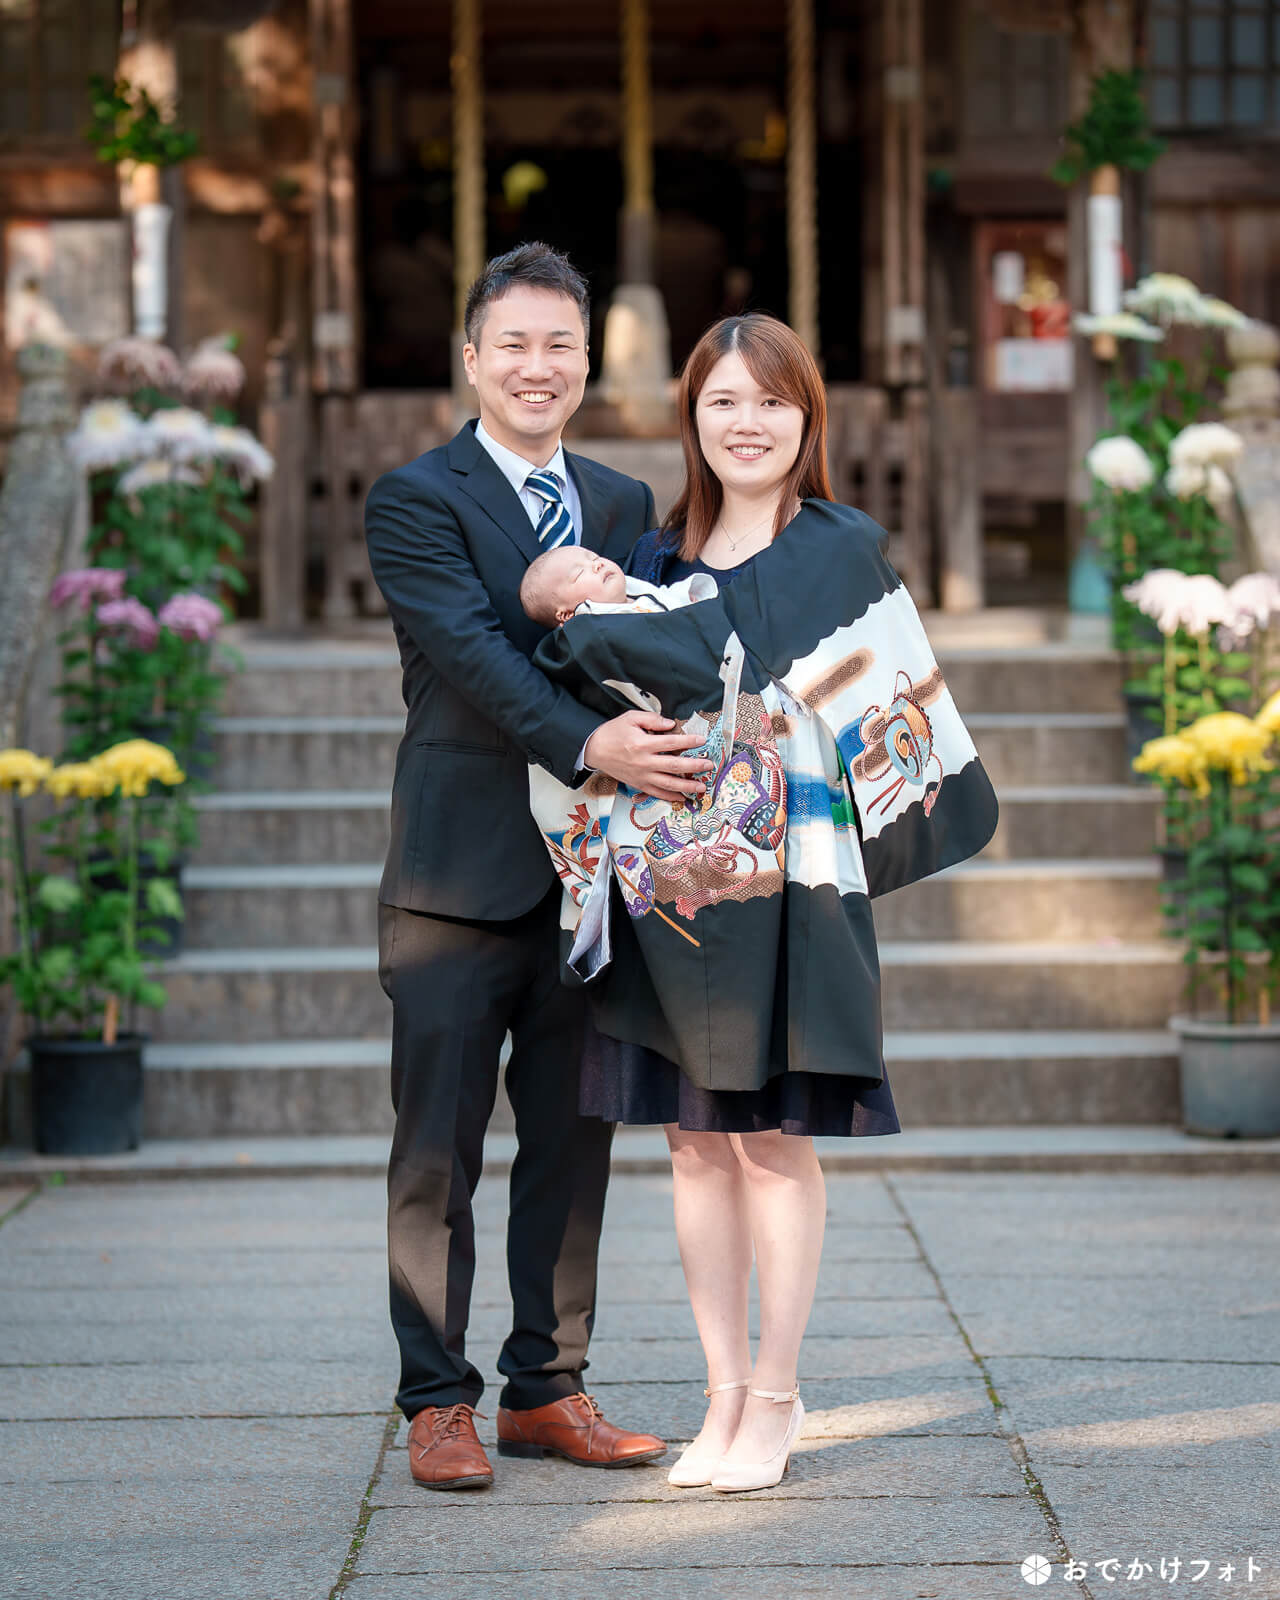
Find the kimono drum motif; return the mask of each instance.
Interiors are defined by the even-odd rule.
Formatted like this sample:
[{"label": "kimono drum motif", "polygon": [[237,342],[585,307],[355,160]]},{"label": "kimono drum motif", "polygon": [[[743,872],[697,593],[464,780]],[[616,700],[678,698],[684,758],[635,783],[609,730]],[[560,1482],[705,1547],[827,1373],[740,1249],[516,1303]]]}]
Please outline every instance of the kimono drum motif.
[{"label": "kimono drum motif", "polygon": [[[718,595],[660,615],[578,615],[542,642],[535,658],[544,671],[605,714],[632,706],[659,710],[702,739],[694,754],[714,762],[704,795],[678,806],[630,793],[598,775],[576,792],[531,768],[531,804],[565,888],[566,977],[593,983],[597,1026],[612,1036],[659,1050],[707,1089],[751,1089],[779,1071],[843,1073],[877,1083],[883,1076],[879,970],[869,900],[978,852],[995,831],[998,809],[994,792],[947,689],[911,599],[883,555],[884,533],[859,512],[810,500],[783,533]],[[615,898],[628,913],[619,920],[610,911]]]}]

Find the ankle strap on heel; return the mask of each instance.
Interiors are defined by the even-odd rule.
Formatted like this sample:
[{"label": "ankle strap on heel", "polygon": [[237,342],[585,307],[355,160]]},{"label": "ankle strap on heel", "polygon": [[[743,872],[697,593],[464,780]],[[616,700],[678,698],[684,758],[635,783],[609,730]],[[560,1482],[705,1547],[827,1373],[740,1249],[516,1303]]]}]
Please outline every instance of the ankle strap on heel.
[{"label": "ankle strap on heel", "polygon": [[764,1398],[776,1403],[792,1402],[799,1398],[798,1386],[789,1391],[769,1391],[748,1387],[749,1395],[760,1398]]},{"label": "ankle strap on heel", "polygon": [[704,1396],[709,1398],[718,1393],[749,1387],[750,1379],[742,1379],[719,1384],[704,1389]]}]

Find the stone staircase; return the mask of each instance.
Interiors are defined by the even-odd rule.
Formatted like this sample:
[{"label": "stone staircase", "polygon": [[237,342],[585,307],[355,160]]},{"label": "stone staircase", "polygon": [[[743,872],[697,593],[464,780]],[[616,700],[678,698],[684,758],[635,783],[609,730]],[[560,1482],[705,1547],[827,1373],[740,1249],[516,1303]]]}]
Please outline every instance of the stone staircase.
[{"label": "stone staircase", "polygon": [[[959,625],[942,616],[926,619],[949,682],[1001,798],[999,832],[982,857],[876,903],[890,1072],[905,1124],[1171,1122],[1177,1118],[1176,1064],[1165,1026],[1181,980],[1177,950],[1160,939],[1153,792],[1125,781],[1119,664],[1104,648],[1049,637],[1062,620],[990,612]],[[153,1019],[146,1129],[151,1137],[371,1132],[387,1129],[390,1010],[376,977],[375,896],[387,834],[386,798],[402,721],[397,658],[384,635],[272,643],[245,629],[241,642],[246,669],[232,684],[216,735],[219,791],[201,799],[201,856],[187,871],[188,947],[168,971],[169,1005]]]}]

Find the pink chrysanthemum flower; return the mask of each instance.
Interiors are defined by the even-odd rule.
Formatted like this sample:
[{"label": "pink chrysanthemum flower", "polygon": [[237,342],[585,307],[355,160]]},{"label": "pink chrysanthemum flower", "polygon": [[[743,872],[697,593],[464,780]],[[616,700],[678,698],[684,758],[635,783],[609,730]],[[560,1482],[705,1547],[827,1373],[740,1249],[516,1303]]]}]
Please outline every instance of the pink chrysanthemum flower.
[{"label": "pink chrysanthemum flower", "polygon": [[50,604],[56,610],[74,600],[81,614],[87,614],[95,603],[120,600],[127,576],[123,569],[92,567],[65,571],[55,580],[50,592]]},{"label": "pink chrysanthemum flower", "polygon": [[246,376],[244,365],[228,346],[225,335],[202,340],[189,358],[182,373],[183,392],[192,399],[226,402],[234,400],[244,387]]},{"label": "pink chrysanthemum flower", "polygon": [[173,595],[159,611],[157,619],[160,624],[184,639],[206,642],[214,637],[223,620],[222,610],[216,603],[197,593],[191,592]]},{"label": "pink chrysanthemum flower", "polygon": [[128,336],[109,342],[100,353],[98,367],[100,378],[117,388],[128,389],[143,386],[166,390],[176,388],[180,380],[181,370],[177,358],[170,348],[151,339],[135,336]]},{"label": "pink chrysanthemum flower", "polygon": [[142,650],[150,650],[155,646],[159,633],[159,625],[155,616],[145,604],[133,597],[126,597],[99,605],[95,618],[101,627],[109,631],[126,633],[130,644]]}]

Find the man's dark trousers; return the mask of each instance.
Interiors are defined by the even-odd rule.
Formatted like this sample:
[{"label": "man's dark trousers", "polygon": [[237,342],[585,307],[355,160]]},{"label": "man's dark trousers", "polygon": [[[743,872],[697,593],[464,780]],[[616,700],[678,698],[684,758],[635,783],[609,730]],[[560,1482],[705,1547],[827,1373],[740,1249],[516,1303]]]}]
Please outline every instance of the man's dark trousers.
[{"label": "man's dark trousers", "polygon": [[497,1364],[506,1381],[503,1404],[532,1409],[579,1390],[594,1313],[597,1249],[608,1177],[612,1125],[577,1114],[583,995],[559,983],[558,883],[531,912],[510,921],[489,922],[443,919],[384,905],[379,908],[380,977],[393,1002],[392,1091],[397,1117],[388,1181],[391,1317],[403,1358],[398,1402],[408,1417],[424,1406],[479,1401],[484,1380],[464,1352],[475,1258],[471,1199],[481,1174],[484,1132],[496,1097],[499,1049],[509,1028],[513,1047],[504,1078],[517,1125],[518,1151],[511,1172],[507,1253],[514,1318]]},{"label": "man's dark trousers", "polygon": [[[388,1177],[391,1317],[401,1352],[400,1407],[410,1418],[423,1407],[477,1402],[484,1383],[465,1346],[474,1268],[473,1192],[481,1174],[484,1131],[496,1096],[499,1051],[509,1030],[513,1048],[505,1076],[519,1144],[511,1175],[508,1260],[514,1324],[499,1357],[505,1407],[533,1409],[580,1390],[594,1313],[597,1252],[613,1127],[576,1111],[585,999],[559,982],[559,883],[529,809],[528,762],[535,761],[572,783],[583,744],[602,720],[544,677],[528,660],[544,632],[518,606],[518,584],[540,548],[524,506],[467,425],[451,443],[379,478],[365,508],[371,567],[391,613],[402,662],[407,716],[392,792],[391,842],[379,894],[379,977],[393,1004],[392,1083],[397,1122]],[[567,455],[583,512],[582,543],[621,562],[655,518],[647,487],[582,458]]]}]

